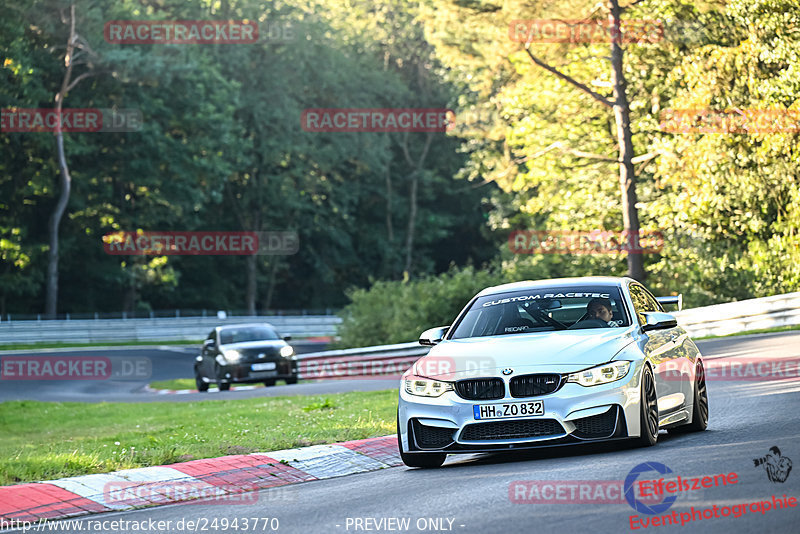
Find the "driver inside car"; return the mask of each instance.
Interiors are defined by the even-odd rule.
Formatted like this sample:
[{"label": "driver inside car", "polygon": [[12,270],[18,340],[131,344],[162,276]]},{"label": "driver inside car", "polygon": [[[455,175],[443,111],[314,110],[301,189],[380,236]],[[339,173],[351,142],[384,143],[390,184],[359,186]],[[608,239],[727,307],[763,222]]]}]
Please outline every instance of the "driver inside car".
[{"label": "driver inside car", "polygon": [[612,320],[613,315],[611,302],[607,299],[599,298],[593,298],[587,305],[587,319],[597,319],[602,321],[611,327],[618,327],[618,324]]}]

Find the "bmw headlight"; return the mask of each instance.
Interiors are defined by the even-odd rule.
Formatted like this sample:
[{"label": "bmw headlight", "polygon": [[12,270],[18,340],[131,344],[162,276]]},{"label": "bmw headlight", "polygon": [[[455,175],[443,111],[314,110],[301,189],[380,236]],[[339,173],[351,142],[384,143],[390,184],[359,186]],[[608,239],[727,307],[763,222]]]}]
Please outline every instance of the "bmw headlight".
[{"label": "bmw headlight", "polygon": [[240,361],[242,356],[240,352],[236,350],[226,350],[222,352],[225,359],[227,363],[236,363]]},{"label": "bmw headlight", "polygon": [[434,380],[411,375],[404,378],[404,388],[407,393],[415,396],[432,397],[438,397],[448,391],[453,391],[453,384],[449,382]]},{"label": "bmw headlight", "polygon": [[294,355],[294,350],[292,346],[286,345],[287,346],[283,346],[280,350],[280,354],[281,356],[286,358],[291,357]]},{"label": "bmw headlight", "polygon": [[577,383],[583,386],[593,386],[608,383],[624,378],[630,370],[631,361],[615,361],[568,375],[567,382]]}]

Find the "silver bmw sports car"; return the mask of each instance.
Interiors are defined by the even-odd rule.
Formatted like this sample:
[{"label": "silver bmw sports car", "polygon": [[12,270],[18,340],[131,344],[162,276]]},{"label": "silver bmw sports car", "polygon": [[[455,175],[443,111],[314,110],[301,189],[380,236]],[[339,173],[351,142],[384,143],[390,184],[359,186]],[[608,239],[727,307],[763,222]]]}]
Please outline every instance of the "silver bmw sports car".
[{"label": "silver bmw sports car", "polygon": [[450,326],[430,329],[421,335],[419,343],[434,346],[403,375],[399,392],[398,443],[403,462],[410,467],[439,467],[448,454],[514,450],[525,448],[630,439],[648,447],[657,443],[659,429],[678,432],[706,430],[709,412],[702,360],[697,346],[662,305],[681,305],[681,296],[656,298],[643,285],[630,278],[590,277],[520,282],[487,288],[473,298]]}]

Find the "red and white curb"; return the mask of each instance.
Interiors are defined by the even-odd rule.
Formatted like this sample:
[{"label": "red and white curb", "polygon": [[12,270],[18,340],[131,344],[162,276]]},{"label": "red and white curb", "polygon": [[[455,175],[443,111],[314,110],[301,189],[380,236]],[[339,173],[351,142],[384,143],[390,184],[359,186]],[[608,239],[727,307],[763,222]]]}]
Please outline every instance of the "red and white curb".
[{"label": "red and white curb", "polygon": [[[88,514],[183,502],[233,499],[238,502],[253,502],[258,495],[249,492],[301,482],[336,477],[402,465],[397,448],[396,435],[376,438],[269,452],[196,460],[170,465],[123,470],[105,474],[95,474],[55,480],[0,487],[0,519],[35,522],[44,519],[50,520]],[[254,495],[251,499],[244,498],[247,494]]]}]

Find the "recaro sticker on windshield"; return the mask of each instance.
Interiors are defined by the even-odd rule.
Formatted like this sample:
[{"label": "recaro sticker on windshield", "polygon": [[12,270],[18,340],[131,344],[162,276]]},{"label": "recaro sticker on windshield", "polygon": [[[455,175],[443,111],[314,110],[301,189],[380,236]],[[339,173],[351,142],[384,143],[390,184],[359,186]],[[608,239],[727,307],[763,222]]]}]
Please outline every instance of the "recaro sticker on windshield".
[{"label": "recaro sticker on windshield", "polygon": [[481,307],[486,307],[513,302],[518,302],[541,299],[568,298],[610,298],[610,293],[571,292],[566,293],[553,293],[529,295],[525,295],[484,302]]}]

